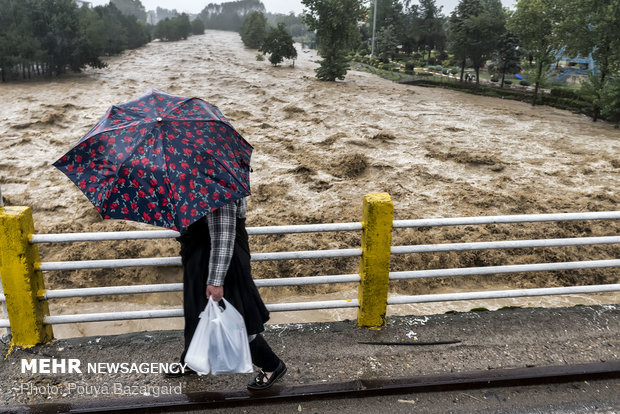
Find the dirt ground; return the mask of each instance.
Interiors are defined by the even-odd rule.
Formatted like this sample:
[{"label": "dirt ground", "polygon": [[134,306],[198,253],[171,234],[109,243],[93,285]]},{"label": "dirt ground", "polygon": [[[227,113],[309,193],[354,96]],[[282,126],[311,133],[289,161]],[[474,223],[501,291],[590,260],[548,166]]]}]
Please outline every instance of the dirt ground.
[{"label": "dirt ground", "polygon": [[[125,102],[154,88],[178,95],[200,97],[218,106],[254,148],[252,186],[248,215],[248,226],[360,221],[363,194],[387,191],[394,200],[394,219],[618,210],[620,181],[620,130],[609,124],[561,110],[449,91],[396,84],[364,72],[350,71],[343,82],[327,83],[315,79],[316,52],[301,49],[294,66],[273,67],[266,61],[256,61],[256,51],[244,48],[237,33],[210,31],[176,43],[152,42],[144,47],[105,59],[110,67],[66,75],[50,81],[33,81],[0,85],[0,184],[6,205],[31,205],[37,233],[128,230],[146,227],[124,222],[102,221],[84,195],[51,164],[81,138],[112,104]],[[618,235],[619,223],[594,221],[547,224],[497,225],[394,231],[393,244],[407,244]],[[402,270],[617,258],[620,252],[618,245],[396,256],[391,269]],[[401,282],[392,284],[393,292],[407,294],[504,288],[619,283],[618,269],[595,270]],[[177,242],[165,241],[40,245],[44,261],[178,255]],[[70,272],[46,273],[47,287],[86,287],[118,284],[180,282],[179,268],[148,268]],[[252,237],[251,242],[255,252],[359,247],[359,233],[326,234]],[[255,263],[255,278],[356,273],[359,261],[351,259]],[[327,295],[352,289],[343,285],[264,290],[265,300],[316,293]],[[139,303],[155,303],[159,306],[179,305],[178,293],[129,299]]]}]

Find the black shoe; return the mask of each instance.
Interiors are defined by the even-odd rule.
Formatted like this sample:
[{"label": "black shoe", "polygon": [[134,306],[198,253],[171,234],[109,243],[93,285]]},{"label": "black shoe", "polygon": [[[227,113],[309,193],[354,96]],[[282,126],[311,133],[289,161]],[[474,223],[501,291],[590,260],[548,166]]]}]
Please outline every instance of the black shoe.
[{"label": "black shoe", "polygon": [[196,374],[196,372],[190,368],[185,366],[185,370],[180,369],[177,371],[164,373],[164,377],[167,378],[179,378],[185,376]]},{"label": "black shoe", "polygon": [[287,371],[286,365],[281,361],[280,361],[278,366],[269,379],[262,369],[258,374],[252,381],[247,384],[247,388],[251,390],[261,390],[270,388],[274,383],[284,376]]}]

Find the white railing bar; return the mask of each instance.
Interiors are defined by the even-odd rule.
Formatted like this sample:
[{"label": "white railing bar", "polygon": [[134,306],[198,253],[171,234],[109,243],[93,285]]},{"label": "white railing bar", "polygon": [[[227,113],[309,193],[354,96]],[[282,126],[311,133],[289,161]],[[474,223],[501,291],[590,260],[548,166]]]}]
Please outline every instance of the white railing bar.
[{"label": "white railing bar", "polygon": [[358,274],[346,274],[342,275],[319,276],[299,277],[282,278],[262,279],[255,280],[256,287],[292,286],[297,285],[327,284],[336,283],[352,283],[359,282],[361,279]]},{"label": "white railing bar", "polygon": [[[88,269],[100,269],[151,266],[178,266],[182,265],[181,256],[175,257],[164,257],[148,258],[126,259],[115,259],[72,261],[45,262],[39,263],[38,270],[45,271],[75,270]],[[310,259],[318,259],[342,257],[357,257],[362,255],[361,249],[338,249],[334,250],[321,250],[289,252],[259,253],[255,253],[251,255],[251,261],[287,260]]]},{"label": "white railing bar", "polygon": [[111,241],[128,240],[151,239],[157,239],[174,238],[178,237],[181,233],[171,230],[153,230],[151,231],[128,231],[106,232],[61,233],[59,234],[33,234],[30,239],[30,243],[50,243],[73,242],[98,241]]},{"label": "white railing bar", "polygon": [[359,303],[357,299],[352,299],[350,300],[340,300],[324,301],[306,302],[286,303],[270,304],[266,305],[267,309],[271,312],[296,311],[307,310],[332,309],[339,308],[346,308],[359,307]]},{"label": "white railing bar", "polygon": [[[2,315],[6,316],[8,318],[8,311],[6,305],[6,298],[4,293],[2,284],[0,279],[0,310],[2,311]],[[0,321],[0,327],[2,327],[7,328],[7,332],[10,336],[11,330],[10,325],[4,326],[3,327],[1,321],[6,321],[6,323],[9,323],[8,319],[3,319],[1,320]],[[2,201],[2,197],[0,193],[0,205]]]},{"label": "white railing bar", "polygon": [[607,285],[573,286],[568,287],[546,288],[527,289],[492,291],[439,294],[388,297],[388,305],[394,305],[416,303],[443,302],[466,300],[498,299],[522,297],[535,296],[582,294],[610,292],[615,292],[620,291],[620,284],[611,284]]},{"label": "white railing bar", "polygon": [[318,224],[298,225],[276,226],[252,227],[247,228],[248,235],[258,235],[281,234],[309,233],[314,232],[327,232],[350,231],[362,231],[362,223],[358,222],[349,222],[347,223],[332,223]]},{"label": "white railing bar", "polygon": [[554,271],[597,268],[616,267],[620,267],[620,259],[613,259],[609,260],[582,261],[530,264],[495,266],[463,268],[422,270],[412,271],[389,272],[389,276],[390,280],[416,279],[422,278],[445,277],[481,275],[543,271]]},{"label": "white railing bar", "polygon": [[536,222],[553,221],[588,220],[620,219],[620,211],[612,211],[608,212],[593,212],[571,213],[545,214],[513,215],[451,218],[422,219],[408,220],[394,220],[393,225],[394,228],[431,227],[440,226],[450,226],[465,225],[488,224],[511,223]]},{"label": "white railing bar", "polygon": [[180,255],[179,257],[142,258],[128,259],[114,259],[96,260],[74,261],[44,262],[39,263],[38,270],[45,271],[68,270],[93,269],[120,268],[146,266],[179,266],[182,264]]},{"label": "white railing bar", "polygon": [[[52,234],[35,234],[31,236],[30,243],[48,243],[71,242],[100,241],[129,240],[173,238],[179,237],[180,233],[172,230],[155,230],[153,231],[136,231],[102,232],[68,233]],[[318,232],[347,231],[357,231],[362,229],[361,222],[354,223],[334,223],[303,225],[252,227],[246,229],[249,235],[288,234]]]},{"label": "white railing bar", "polygon": [[10,323],[8,319],[0,319],[0,328],[10,328]]},{"label": "white railing bar", "polygon": [[[134,285],[86,288],[64,289],[48,290],[43,294],[38,297],[45,300],[78,297],[114,295],[168,292],[183,292],[183,283],[170,283],[168,284]],[[255,280],[256,287],[292,286],[297,285],[328,284],[337,283],[352,283],[361,281],[359,274],[347,274],[343,275],[319,276],[266,279]]]},{"label": "white railing bar", "polygon": [[170,309],[168,310],[153,310],[135,311],[113,312],[82,314],[63,315],[45,316],[43,322],[47,324],[82,323],[80,322],[95,322],[119,320],[142,319],[181,317],[183,316],[183,309]]},{"label": "white railing bar", "polygon": [[77,297],[116,295],[149,293],[168,292],[178,292],[183,291],[183,283],[171,283],[167,284],[135,285],[86,288],[64,289],[48,290],[42,295],[38,297],[41,299],[55,299]]},{"label": "white railing bar", "polygon": [[604,237],[570,238],[548,239],[524,240],[485,242],[459,243],[400,246],[394,246],[390,249],[392,254],[424,253],[433,252],[444,252],[474,250],[506,249],[517,248],[551,247],[564,246],[592,245],[597,244],[613,244],[620,243],[620,236],[606,236]]},{"label": "white railing bar", "polygon": [[[405,220],[394,220],[393,227],[398,228],[445,226],[480,224],[509,223],[552,221],[585,220],[620,219],[620,211],[613,211],[609,212],[593,212],[545,214],[490,216]],[[154,231],[91,232],[79,233],[43,234],[35,234],[31,236],[31,243],[37,243],[124,240],[170,238],[174,238],[179,236],[178,232],[171,230],[158,230]],[[355,222],[335,223],[300,225],[253,227],[247,227],[248,235],[285,234],[316,232],[347,231],[358,231],[362,229],[362,223]]]},{"label": "white railing bar", "polygon": [[257,262],[264,261],[287,260],[312,259],[334,258],[341,257],[358,257],[362,255],[362,250],[358,248],[353,249],[345,249],[323,250],[302,251],[288,252],[258,253],[252,253],[251,257],[251,261],[255,261]]},{"label": "white railing bar", "polygon": [[[171,309],[167,310],[156,310],[136,311],[114,312],[65,315],[45,316],[43,322],[47,324],[59,324],[72,323],[95,322],[119,320],[142,319],[183,317],[183,309]],[[267,309],[272,312],[288,311],[307,310],[359,307],[359,303],[356,298],[351,300],[339,300],[327,301],[305,302],[270,304],[266,305]]]}]

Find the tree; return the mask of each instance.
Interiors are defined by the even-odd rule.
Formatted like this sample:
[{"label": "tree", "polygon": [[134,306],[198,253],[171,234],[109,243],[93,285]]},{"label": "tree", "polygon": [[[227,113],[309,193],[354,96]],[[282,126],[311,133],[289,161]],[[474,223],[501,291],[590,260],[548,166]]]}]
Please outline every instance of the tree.
[{"label": "tree", "polygon": [[390,25],[381,28],[378,32],[376,36],[376,50],[383,62],[389,62],[393,57],[397,48],[398,42],[395,31],[394,26]]},{"label": "tree", "polygon": [[128,37],[127,30],[123,25],[121,21],[123,16],[121,12],[111,3],[106,6],[99,6],[94,9],[96,11],[104,25],[104,32],[106,36],[104,54],[107,55],[112,55],[120,53],[127,48],[128,42]]},{"label": "tree", "polygon": [[506,31],[499,39],[498,46],[495,56],[495,61],[493,65],[501,74],[501,80],[500,87],[504,87],[505,75],[507,72],[513,74],[519,72],[521,68],[520,65],[521,53],[519,50],[519,44],[518,40],[510,31]]},{"label": "tree", "polygon": [[610,85],[609,81],[613,75],[618,76],[620,68],[620,0],[609,0],[605,1],[593,0],[561,0],[561,6],[562,17],[558,29],[559,37],[566,42],[566,51],[575,55],[587,56],[591,53],[596,65],[596,71],[589,77],[594,106],[593,121],[596,121],[600,114],[603,96],[606,88]]},{"label": "tree", "polygon": [[187,15],[185,13],[173,18],[167,18],[157,23],[154,32],[155,37],[165,41],[176,41],[188,38],[191,30],[191,24]]},{"label": "tree", "polygon": [[449,44],[450,49],[461,63],[461,80],[462,80],[466,59],[470,59],[476,74],[476,83],[479,84],[479,71],[497,48],[498,40],[505,30],[505,16],[499,0],[461,0],[450,19],[450,28],[449,32],[451,37]]},{"label": "tree", "polygon": [[533,76],[535,84],[535,88],[532,105],[536,105],[538,90],[550,66],[557,59],[556,54],[559,49],[555,29],[559,23],[559,15],[555,0],[520,0],[516,5],[516,9],[508,22],[508,29],[518,37],[526,53],[532,57],[533,65]]},{"label": "tree", "polygon": [[267,34],[267,20],[264,14],[258,11],[253,11],[246,16],[240,29],[240,36],[245,46],[251,49],[259,49],[261,46]]},{"label": "tree", "polygon": [[204,23],[199,18],[195,18],[195,19],[191,21],[191,34],[195,35],[199,35],[204,34],[205,28]]},{"label": "tree", "polygon": [[260,0],[237,0],[218,4],[210,3],[203,9],[199,15],[200,19],[204,22],[206,28],[211,29],[224,30],[239,31],[246,16],[253,11],[265,12],[264,6]]},{"label": "tree", "polygon": [[411,0],[405,0],[403,11],[403,33],[401,40],[403,47],[403,52],[410,53],[418,50],[419,45],[422,35],[419,20],[419,6],[416,4],[411,4]]},{"label": "tree", "polygon": [[143,23],[146,23],[146,18],[147,16],[145,8],[142,4],[140,0],[111,0],[110,3],[114,5],[121,13],[127,16],[133,16]]},{"label": "tree", "polygon": [[310,30],[316,30],[316,34],[318,46],[318,52],[321,58],[320,66],[316,71],[318,80],[333,81],[344,78],[349,68],[349,62],[346,55],[359,37],[358,21],[362,18],[364,12],[362,0],[302,0],[302,4],[307,8],[304,14],[304,20]]},{"label": "tree", "polygon": [[80,29],[79,33],[81,49],[81,52],[87,64],[93,67],[102,68],[108,66],[99,59],[105,54],[106,38],[105,28],[103,22],[95,11],[87,7],[82,7],[79,11],[79,15]]},{"label": "tree", "polygon": [[269,59],[272,65],[276,66],[281,63],[284,59],[295,59],[297,56],[297,52],[294,46],[293,40],[290,34],[286,32],[285,25],[284,23],[279,23],[276,28],[271,28],[265,37],[262,45],[259,51],[265,54],[270,54]]},{"label": "tree", "polygon": [[376,0],[376,21],[374,18],[375,9],[373,0],[372,2],[371,0],[368,21],[370,24],[369,32],[372,33],[372,25],[375,21],[375,32],[378,37],[378,33],[383,33],[387,30],[390,32],[392,37],[401,38],[405,31],[404,22],[403,5],[397,0]]},{"label": "tree", "polygon": [[428,51],[428,59],[430,59],[432,50],[443,50],[446,43],[446,35],[444,27],[444,19],[441,13],[442,7],[443,6],[437,7],[435,0],[420,0],[419,15],[420,36],[419,45],[422,49]]},{"label": "tree", "polygon": [[620,77],[616,76],[616,77],[609,79],[606,87],[602,90],[601,97],[601,113],[608,121],[619,122],[620,120]]},{"label": "tree", "polygon": [[468,43],[469,41],[467,29],[467,20],[482,13],[482,6],[479,0],[461,0],[449,18],[448,31],[448,50],[453,53],[454,57],[460,64],[461,69],[460,80],[463,81],[463,77],[467,60],[469,53]]}]

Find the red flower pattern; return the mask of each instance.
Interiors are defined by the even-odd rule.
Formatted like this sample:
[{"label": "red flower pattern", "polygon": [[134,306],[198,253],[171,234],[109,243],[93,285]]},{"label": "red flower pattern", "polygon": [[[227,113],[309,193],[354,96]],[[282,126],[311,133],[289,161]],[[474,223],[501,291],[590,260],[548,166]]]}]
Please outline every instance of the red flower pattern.
[{"label": "red flower pattern", "polygon": [[104,218],[133,220],[179,230],[188,226],[203,215],[232,201],[250,195],[249,168],[252,147],[238,133],[216,107],[200,99],[179,97],[153,90],[143,96],[125,104],[113,106],[79,142],[75,147],[53,164],[69,177],[85,194]]}]

